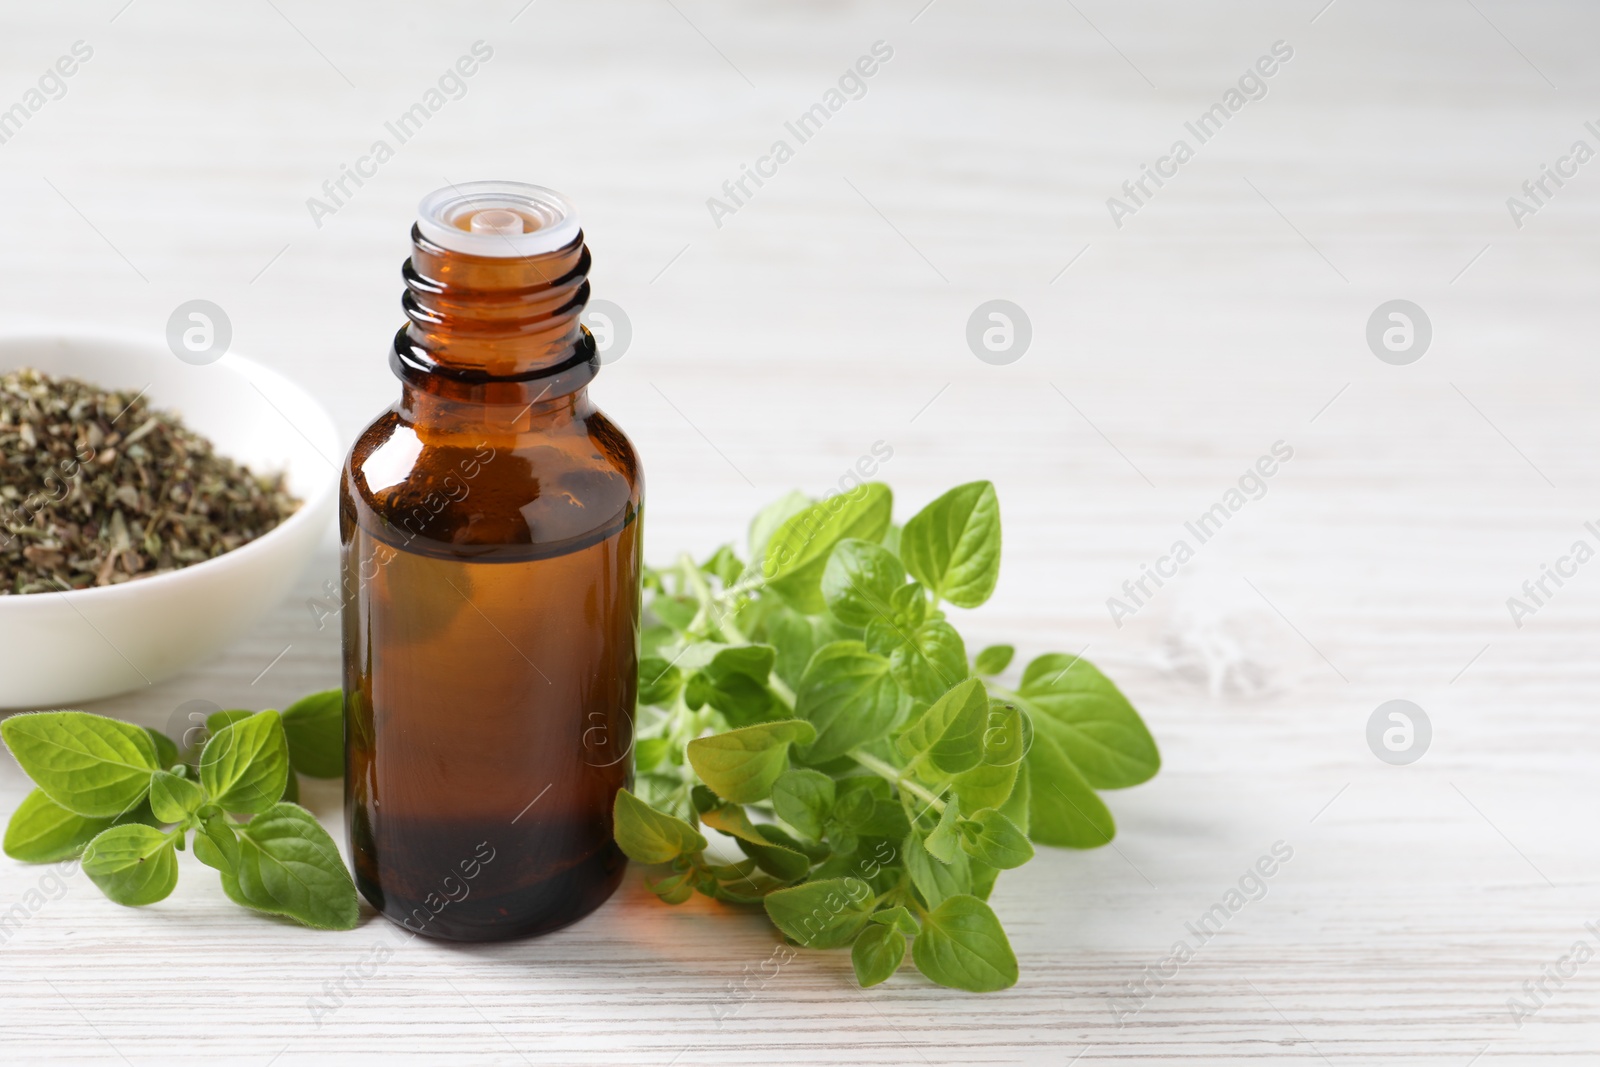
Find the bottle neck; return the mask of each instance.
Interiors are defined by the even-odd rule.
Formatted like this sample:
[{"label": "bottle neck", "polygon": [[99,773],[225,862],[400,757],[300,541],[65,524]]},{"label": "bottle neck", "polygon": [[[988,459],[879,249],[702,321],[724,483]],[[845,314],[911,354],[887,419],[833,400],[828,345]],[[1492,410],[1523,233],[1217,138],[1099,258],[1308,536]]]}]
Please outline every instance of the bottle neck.
[{"label": "bottle neck", "polygon": [[565,248],[542,255],[492,258],[458,252],[435,245],[412,227],[413,252],[401,269],[406,289],[402,302],[408,322],[395,336],[390,362],[402,385],[401,413],[413,424],[438,430],[524,432],[573,417],[588,410],[586,388],[599,369],[593,338],[578,320],[589,298],[590,255],[581,234]]},{"label": "bottle neck", "polygon": [[437,379],[416,383],[406,380],[402,374],[402,391],[398,409],[403,420],[428,436],[461,434],[482,437],[548,432],[569,422],[583,418],[594,411],[585,383],[556,396],[550,396],[551,382],[514,385],[495,384],[472,390],[465,396],[450,387],[440,390]]}]

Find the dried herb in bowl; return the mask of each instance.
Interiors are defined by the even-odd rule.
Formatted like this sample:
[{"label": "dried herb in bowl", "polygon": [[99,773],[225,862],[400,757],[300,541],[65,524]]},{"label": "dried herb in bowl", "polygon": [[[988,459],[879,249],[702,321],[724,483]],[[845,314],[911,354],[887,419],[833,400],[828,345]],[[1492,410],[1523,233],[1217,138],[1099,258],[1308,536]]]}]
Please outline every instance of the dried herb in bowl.
[{"label": "dried herb in bowl", "polygon": [[151,409],[142,394],[100,388],[76,379],[51,377],[27,368],[0,377],[0,596],[109,585],[169,571],[218,556],[268,532],[296,510],[300,502],[285,490],[282,474],[261,475],[215,452],[210,441],[184,426],[175,416]]}]

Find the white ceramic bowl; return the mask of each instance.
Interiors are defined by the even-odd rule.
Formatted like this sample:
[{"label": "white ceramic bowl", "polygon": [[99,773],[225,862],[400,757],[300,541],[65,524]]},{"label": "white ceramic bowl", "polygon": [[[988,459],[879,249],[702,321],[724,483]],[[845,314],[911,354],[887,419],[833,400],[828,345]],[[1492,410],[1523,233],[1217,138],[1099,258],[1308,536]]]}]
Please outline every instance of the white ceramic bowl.
[{"label": "white ceramic bowl", "polygon": [[274,372],[231,353],[210,365],[194,366],[177,359],[161,338],[65,331],[0,336],[0,374],[30,366],[50,375],[76,377],[103,387],[145,391],[151,406],[173,412],[215,444],[218,452],[261,472],[286,471],[288,489],[304,503],[296,513],[262,537],[213,559],[170,572],[117,585],[64,592],[0,596],[0,708],[60,708],[152,684],[220,651],[286,596],[300,576],[334,517],[341,447],[331,417],[307,393]]}]

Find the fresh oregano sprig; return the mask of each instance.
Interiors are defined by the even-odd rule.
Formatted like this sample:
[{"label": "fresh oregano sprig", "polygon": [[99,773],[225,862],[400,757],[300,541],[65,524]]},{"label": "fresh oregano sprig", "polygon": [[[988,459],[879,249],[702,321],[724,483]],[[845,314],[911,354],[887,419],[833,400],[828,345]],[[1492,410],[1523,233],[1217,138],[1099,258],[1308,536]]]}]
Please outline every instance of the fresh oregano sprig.
[{"label": "fresh oregano sprig", "polygon": [[304,698],[283,711],[222,711],[209,716],[204,747],[185,754],[163,733],[79,710],[16,715],[0,723],[0,736],[36,786],[13,815],[3,837],[5,854],[25,862],[54,862],[80,855],[83,870],[110,900],[127,905],[147,905],[167,898],[178,882],[177,854],[192,837],[195,858],[219,871],[225,893],[240,905],[326,929],[352,929],[358,913],[354,884],[332,840],[310,812],[292,802],[298,797],[296,771],[320,778],[342,774],[342,693],[333,690]]},{"label": "fresh oregano sprig", "polygon": [[[811,948],[851,948],[854,971],[863,987],[884,981],[901,966],[909,942],[914,966],[938,984],[974,991],[1000,990],[1018,981],[1017,959],[988,900],[1000,872],[1031,860],[1035,843],[1084,849],[1109,843],[1116,825],[1096,790],[1138,785],[1158,772],[1159,751],[1137,712],[1111,682],[1083,658],[1048,652],[1030,661],[1012,688],[994,681],[1014,658],[1011,646],[989,646],[971,657],[943,608],[977,608],[991,596],[998,578],[1001,544],[1000,508],[990,482],[957,486],[896,527],[889,487],[873,482],[817,502],[792,493],[758,513],[749,530],[748,564],[727,544],[699,564],[686,555],[670,568],[649,571],[635,748],[637,793],[619,792],[614,812],[617,841],[630,858],[661,870],[646,885],[672,905],[699,893],[733,904],[760,904],[787,939]],[[745,858],[733,864],[711,856],[706,827],[731,837]]]}]

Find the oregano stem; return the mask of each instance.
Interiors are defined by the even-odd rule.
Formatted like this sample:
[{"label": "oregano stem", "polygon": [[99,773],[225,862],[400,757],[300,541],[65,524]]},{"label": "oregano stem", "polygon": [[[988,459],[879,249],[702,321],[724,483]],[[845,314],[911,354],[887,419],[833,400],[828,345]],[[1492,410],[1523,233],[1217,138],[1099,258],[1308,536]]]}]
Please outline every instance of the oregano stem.
[{"label": "oregano stem", "polygon": [[[680,565],[688,581],[694,588],[699,604],[697,619],[703,617],[717,629],[734,645],[749,644],[749,640],[734,620],[732,609],[723,605],[723,601],[741,588],[737,585],[720,596],[713,594],[703,575],[690,556],[684,554],[680,559]],[[796,692],[774,673],[767,680],[768,687],[782,699],[791,711],[796,704]],[[754,588],[764,583],[764,579],[750,587]]]},{"label": "oregano stem", "polygon": [[727,588],[717,599],[733,599],[758,590],[765,586],[766,578],[760,571],[754,569],[756,565],[752,563],[753,576],[748,576],[740,579],[732,586]]},{"label": "oregano stem", "polygon": [[847,754],[860,765],[886,779],[900,788],[924,801],[931,807],[942,815],[946,803],[938,796],[919,784],[903,776],[900,769],[877,757],[858,748],[850,750]]},{"label": "oregano stem", "polygon": [[693,588],[699,604],[695,618],[690,622],[690,630],[694,630],[702,620],[709,622],[713,596],[710,589],[698,567],[688,553],[684,553],[679,556],[678,565],[680,574],[687,585]]},{"label": "oregano stem", "polygon": [[768,687],[784,700],[789,708],[793,710],[797,702],[797,694],[774,672],[767,680]]}]

